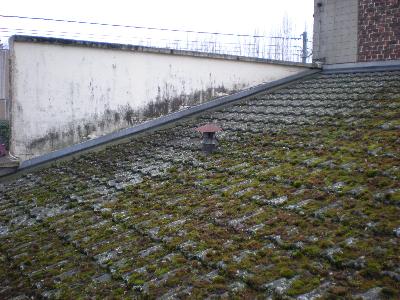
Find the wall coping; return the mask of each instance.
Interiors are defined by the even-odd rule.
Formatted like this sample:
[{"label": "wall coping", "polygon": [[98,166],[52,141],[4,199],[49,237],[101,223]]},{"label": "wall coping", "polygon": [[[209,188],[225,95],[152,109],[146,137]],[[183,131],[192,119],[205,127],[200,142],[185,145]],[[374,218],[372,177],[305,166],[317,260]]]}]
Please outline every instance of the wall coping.
[{"label": "wall coping", "polygon": [[258,58],[225,54],[219,54],[196,51],[184,50],[179,50],[164,48],[151,47],[128,44],[112,43],[91,41],[68,39],[49,37],[32,36],[24,35],[14,35],[9,38],[10,49],[14,42],[24,42],[48,44],[70,46],[91,47],[89,48],[110,49],[136,52],[160,54],[197,57],[203,58],[220,59],[247,62],[251,62],[278,65],[304,67],[306,68],[315,67],[316,65],[312,63],[305,63],[285,61],[270,59]]}]

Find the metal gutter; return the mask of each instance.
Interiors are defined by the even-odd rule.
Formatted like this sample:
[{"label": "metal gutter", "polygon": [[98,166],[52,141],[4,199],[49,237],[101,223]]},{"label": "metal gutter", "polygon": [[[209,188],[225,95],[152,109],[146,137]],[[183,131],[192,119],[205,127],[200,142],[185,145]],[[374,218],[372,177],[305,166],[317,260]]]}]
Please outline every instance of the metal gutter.
[{"label": "metal gutter", "polygon": [[137,125],[77,144],[58,150],[22,162],[17,170],[22,170],[33,167],[67,156],[105,144],[156,128],[192,115],[224,105],[258,93],[264,91],[284,85],[303,78],[320,72],[320,69],[310,69],[288,77],[271,82],[258,85],[241,91],[231,95],[221,97],[211,101],[163,116]]},{"label": "metal gutter", "polygon": [[394,60],[390,61],[383,61],[369,62],[351,63],[339,64],[327,65],[323,65],[322,70],[323,74],[346,73],[356,73],[370,72],[387,71],[391,71],[400,70],[400,60]]}]

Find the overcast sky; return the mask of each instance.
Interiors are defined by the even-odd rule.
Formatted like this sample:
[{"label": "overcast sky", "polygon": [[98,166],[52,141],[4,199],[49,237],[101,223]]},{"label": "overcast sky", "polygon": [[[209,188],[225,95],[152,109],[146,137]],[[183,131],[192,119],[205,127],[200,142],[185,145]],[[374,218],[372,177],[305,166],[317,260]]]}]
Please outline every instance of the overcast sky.
[{"label": "overcast sky", "polygon": [[[110,23],[120,23],[133,25],[183,29],[203,31],[217,31],[239,33],[254,33],[255,28],[262,32],[271,32],[282,23],[283,16],[287,14],[297,32],[301,33],[307,25],[309,32],[312,28],[313,0],[249,0],[245,1],[225,0],[203,0],[199,1],[181,0],[147,0],[133,1],[115,0],[109,1],[91,0],[3,0],[0,9],[0,13],[6,15],[14,15],[81,20],[86,21],[96,21]],[[1,19],[3,25],[5,20]]]}]

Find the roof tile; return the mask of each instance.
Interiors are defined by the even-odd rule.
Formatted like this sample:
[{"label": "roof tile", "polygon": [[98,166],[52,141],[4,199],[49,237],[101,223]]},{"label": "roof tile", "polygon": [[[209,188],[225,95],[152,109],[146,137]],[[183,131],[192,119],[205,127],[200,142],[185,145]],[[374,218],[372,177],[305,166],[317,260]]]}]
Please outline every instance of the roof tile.
[{"label": "roof tile", "polygon": [[[0,206],[0,283],[0,299],[21,296],[69,298],[74,297],[164,297],[203,298],[285,296],[299,299],[384,294],[399,298],[398,281],[400,274],[399,246],[400,174],[399,133],[400,71],[370,73],[320,74],[277,90],[263,92],[211,112],[207,112],[116,145],[38,170],[1,185]],[[225,130],[218,133],[220,143],[219,150],[207,158],[201,153],[200,136],[192,130],[200,124],[217,122]]]}]

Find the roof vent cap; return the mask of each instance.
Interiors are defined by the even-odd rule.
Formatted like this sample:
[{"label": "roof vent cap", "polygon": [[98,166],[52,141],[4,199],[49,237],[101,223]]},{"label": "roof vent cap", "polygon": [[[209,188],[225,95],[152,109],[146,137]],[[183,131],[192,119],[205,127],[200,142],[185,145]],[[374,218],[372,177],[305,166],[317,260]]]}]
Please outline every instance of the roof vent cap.
[{"label": "roof vent cap", "polygon": [[196,127],[196,131],[202,133],[202,150],[207,154],[209,154],[215,151],[217,147],[218,143],[215,133],[223,130],[218,126],[215,124],[209,123],[204,125],[197,128]]}]

